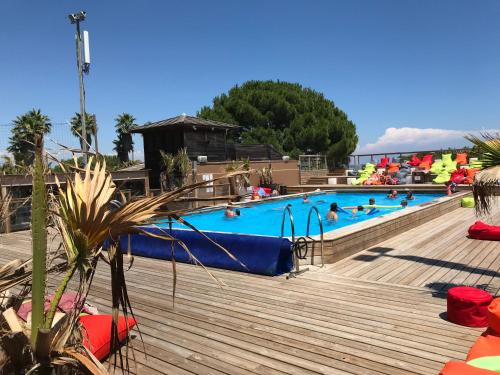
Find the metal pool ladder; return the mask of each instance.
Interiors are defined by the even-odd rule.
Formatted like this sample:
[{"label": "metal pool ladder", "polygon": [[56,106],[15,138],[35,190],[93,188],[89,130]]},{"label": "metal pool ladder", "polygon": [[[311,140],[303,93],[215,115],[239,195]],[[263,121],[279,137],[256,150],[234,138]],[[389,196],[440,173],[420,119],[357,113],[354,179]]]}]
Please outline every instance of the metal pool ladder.
[{"label": "metal pool ladder", "polygon": [[320,231],[320,243],[322,268],[324,264],[323,249],[323,226],[321,216],[317,207],[313,206],[311,208],[308,215],[307,230],[305,237],[300,237],[295,241],[295,231],[293,215],[291,211],[290,206],[286,206],[283,212],[281,227],[281,237],[284,237],[284,232],[285,220],[288,214],[291,230],[292,253],[295,270],[290,272],[287,279],[298,275],[309,270],[308,267],[301,270],[299,262],[300,259],[306,259],[308,251],[308,241],[311,241],[312,247],[311,264],[314,264],[314,254],[315,244],[317,241],[312,238],[309,233],[310,231],[310,221],[312,212],[315,211],[319,223]]},{"label": "metal pool ladder", "polygon": [[321,267],[325,266],[324,265],[324,251],[323,225],[321,216],[317,207],[316,206],[312,206],[309,212],[308,216],[306,236],[305,237],[310,240],[312,244],[311,261],[311,265],[314,265],[315,245],[318,242],[310,236],[310,225],[311,215],[313,211],[315,211],[319,226],[320,232],[320,247],[321,263]]}]

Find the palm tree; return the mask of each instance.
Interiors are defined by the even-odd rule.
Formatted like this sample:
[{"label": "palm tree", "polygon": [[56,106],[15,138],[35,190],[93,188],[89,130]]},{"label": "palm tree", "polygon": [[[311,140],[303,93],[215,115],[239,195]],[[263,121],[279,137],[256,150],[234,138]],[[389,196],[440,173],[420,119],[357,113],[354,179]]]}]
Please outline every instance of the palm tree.
[{"label": "palm tree", "polygon": [[[97,129],[97,125],[96,118],[95,114],[91,114],[86,112],[85,115],[86,141],[89,147],[92,145],[92,136],[94,136],[95,144],[95,149],[98,153]],[[84,146],[84,141],[82,137],[82,131],[81,114],[76,112],[70,121],[72,134],[79,139],[81,150]]]},{"label": "palm tree", "polygon": [[116,123],[115,126],[117,134],[117,139],[112,142],[115,144],[114,150],[116,151],[119,158],[122,163],[129,162],[129,153],[134,151],[134,145],[131,132],[132,129],[137,126],[135,117],[130,114],[126,113],[122,113],[115,119]]},{"label": "palm tree", "polygon": [[472,143],[482,152],[481,161],[481,170],[476,176],[473,185],[473,193],[476,206],[476,212],[479,214],[489,214],[494,203],[496,191],[500,185],[500,132],[496,134],[488,133],[481,134],[482,138],[472,135],[465,136]]},{"label": "palm tree", "polygon": [[17,164],[24,165],[32,165],[34,158],[34,142],[36,136],[42,136],[50,132],[51,128],[51,123],[49,117],[42,114],[40,109],[37,110],[34,109],[16,118],[13,122],[14,126],[11,131],[12,135],[10,138],[10,146],[6,149],[12,153]]}]

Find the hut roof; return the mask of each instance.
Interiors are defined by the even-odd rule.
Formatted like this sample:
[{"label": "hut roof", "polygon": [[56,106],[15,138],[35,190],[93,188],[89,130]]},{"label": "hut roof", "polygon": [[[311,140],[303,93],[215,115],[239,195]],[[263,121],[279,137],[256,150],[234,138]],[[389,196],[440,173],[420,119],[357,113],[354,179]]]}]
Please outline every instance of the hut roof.
[{"label": "hut roof", "polygon": [[142,133],[146,131],[164,128],[183,127],[187,126],[192,127],[209,128],[228,129],[236,129],[240,127],[237,125],[204,119],[192,116],[189,116],[185,114],[181,114],[180,116],[175,117],[143,125],[144,126],[139,126],[133,129],[131,133]]}]

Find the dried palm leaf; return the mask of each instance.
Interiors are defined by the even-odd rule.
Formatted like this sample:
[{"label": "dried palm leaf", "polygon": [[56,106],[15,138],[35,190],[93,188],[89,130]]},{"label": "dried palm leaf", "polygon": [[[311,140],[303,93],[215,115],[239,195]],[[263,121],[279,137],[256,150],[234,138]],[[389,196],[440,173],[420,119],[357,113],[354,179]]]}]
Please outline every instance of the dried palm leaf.
[{"label": "dried palm leaf", "polygon": [[475,177],[473,185],[473,194],[475,202],[476,212],[479,215],[486,215],[490,213],[495,200],[495,196],[500,186],[500,133],[493,134],[483,133],[481,138],[474,135],[469,135],[465,138],[479,148],[482,153],[481,161],[482,163],[482,169]]},{"label": "dried palm leaf", "polygon": [[[119,350],[120,367],[128,371],[129,367],[127,354],[125,364],[118,343],[117,321],[120,309],[126,320],[129,314],[133,316],[133,311],[128,295],[125,278],[123,260],[123,253],[120,247],[120,236],[138,233],[154,235],[143,230],[140,225],[151,220],[160,213],[169,214],[177,220],[182,221],[177,212],[164,211],[166,205],[204,185],[220,179],[240,175],[243,171],[238,170],[215,179],[184,186],[176,190],[153,197],[146,197],[127,202],[117,209],[110,210],[110,203],[117,193],[117,189],[106,169],[105,161],[94,160],[90,158],[85,170],[79,169],[75,159],[74,173],[68,173],[65,167],[60,166],[67,174],[65,185],[56,178],[58,193],[52,197],[52,210],[55,215],[55,224],[61,236],[68,263],[66,274],[57,289],[46,319],[46,327],[50,327],[59,301],[70,280],[77,272],[80,276],[80,284],[79,295],[86,295],[90,286],[97,261],[101,254],[104,243],[109,241],[107,262],[110,266],[111,273],[112,301],[113,312],[111,350]],[[60,351],[70,338],[61,334],[53,342],[53,347]],[[69,318],[67,331],[71,331],[76,325],[76,316],[73,320]],[[169,235],[161,235],[165,240],[176,241]],[[195,260],[185,245],[180,245]],[[223,251],[236,260],[227,250],[219,246]],[[176,273],[175,264],[172,272]],[[117,358],[115,355],[115,367]]]}]

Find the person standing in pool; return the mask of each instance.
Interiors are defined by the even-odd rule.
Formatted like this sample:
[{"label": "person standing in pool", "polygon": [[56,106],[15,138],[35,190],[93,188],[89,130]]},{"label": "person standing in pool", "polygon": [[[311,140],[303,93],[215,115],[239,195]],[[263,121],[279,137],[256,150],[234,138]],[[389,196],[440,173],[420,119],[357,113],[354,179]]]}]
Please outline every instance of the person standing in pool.
[{"label": "person standing in pool", "polygon": [[303,196],[303,200],[302,203],[306,204],[310,203],[310,201],[308,197],[308,194],[304,194]]},{"label": "person standing in pool", "polygon": [[374,206],[376,204],[375,202],[375,198],[369,198],[369,204],[370,206]]},{"label": "person standing in pool", "polygon": [[232,218],[236,216],[236,214],[233,210],[231,206],[227,206],[225,211],[224,214],[225,217]]},{"label": "person standing in pool", "polygon": [[406,200],[413,200],[415,199],[413,195],[413,192],[410,190],[409,189],[406,193]]},{"label": "person standing in pool", "polygon": [[405,199],[404,198],[401,202],[401,204],[402,208],[406,208],[408,205],[408,201]]},{"label": "person standing in pool", "polygon": [[338,207],[337,203],[331,203],[330,208],[330,209],[327,214],[327,220],[336,222],[337,220],[338,222],[338,216],[337,211],[338,213]]},{"label": "person standing in pool", "polygon": [[398,194],[397,190],[393,189],[392,188],[389,192],[387,197],[391,199],[393,199],[397,198]]}]

